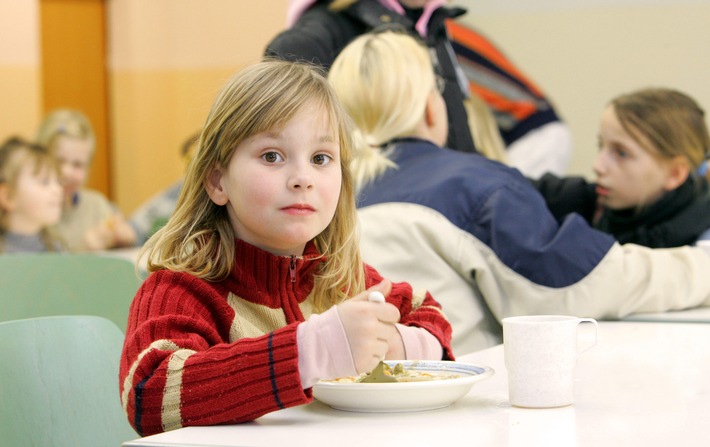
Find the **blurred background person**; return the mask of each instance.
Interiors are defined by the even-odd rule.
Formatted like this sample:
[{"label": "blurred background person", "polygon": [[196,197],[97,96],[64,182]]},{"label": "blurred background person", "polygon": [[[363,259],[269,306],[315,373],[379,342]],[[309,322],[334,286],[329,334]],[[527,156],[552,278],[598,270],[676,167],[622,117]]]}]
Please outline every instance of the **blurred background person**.
[{"label": "blurred background person", "polygon": [[60,166],[61,179],[64,190],[64,201],[61,219],[55,229],[67,244],[69,251],[101,250],[134,245],[136,237],[134,231],[115,206],[100,192],[84,187],[95,147],[95,139],[92,126],[84,114],[77,110],[67,109],[57,109],[48,114],[39,126],[36,138],[37,143],[46,146],[56,158]]},{"label": "blurred background person", "polygon": [[0,253],[60,251],[63,246],[50,227],[60,220],[62,205],[62,189],[59,179],[59,170],[55,159],[44,147],[31,143],[16,137],[12,137],[4,142],[0,148]]},{"label": "blurred background person", "polygon": [[696,101],[685,93],[670,88],[647,88],[620,95],[611,100],[601,114],[598,138],[599,151],[593,168],[596,179],[591,183],[580,177],[558,178],[550,174],[543,176],[538,182],[548,204],[559,220],[572,211],[584,217],[598,229],[611,234],[621,243],[633,243],[655,248],[676,247],[710,239],[710,193],[708,185],[708,159],[710,155],[710,138],[704,111]]}]

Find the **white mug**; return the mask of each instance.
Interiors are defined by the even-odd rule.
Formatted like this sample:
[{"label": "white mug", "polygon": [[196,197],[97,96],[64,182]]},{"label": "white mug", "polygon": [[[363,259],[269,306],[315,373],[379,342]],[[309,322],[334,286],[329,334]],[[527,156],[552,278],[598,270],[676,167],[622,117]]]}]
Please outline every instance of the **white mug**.
[{"label": "white mug", "polygon": [[[510,403],[515,406],[530,408],[549,408],[566,406],[573,403],[573,378],[577,355],[589,349],[596,344],[598,325],[595,319],[556,315],[535,315],[503,318],[505,364],[508,371],[509,393]],[[577,331],[578,325],[583,322],[594,324],[594,341],[589,345],[580,351],[577,345],[578,338]]]}]

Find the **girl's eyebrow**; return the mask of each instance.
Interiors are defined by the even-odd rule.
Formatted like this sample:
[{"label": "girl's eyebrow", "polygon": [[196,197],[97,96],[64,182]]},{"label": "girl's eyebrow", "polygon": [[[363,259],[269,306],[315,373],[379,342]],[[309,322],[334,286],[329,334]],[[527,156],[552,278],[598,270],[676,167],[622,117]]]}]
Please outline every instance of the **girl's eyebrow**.
[{"label": "girl's eyebrow", "polygon": [[263,133],[263,136],[269,138],[277,139],[282,136],[280,132],[272,131],[268,131]]}]

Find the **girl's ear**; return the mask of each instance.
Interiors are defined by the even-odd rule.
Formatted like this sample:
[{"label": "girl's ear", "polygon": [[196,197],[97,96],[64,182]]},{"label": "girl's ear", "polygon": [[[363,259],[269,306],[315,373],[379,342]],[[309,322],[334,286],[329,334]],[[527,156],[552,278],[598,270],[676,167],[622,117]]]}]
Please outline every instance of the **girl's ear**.
[{"label": "girl's ear", "polygon": [[14,208],[14,202],[11,196],[10,187],[6,184],[0,184],[0,208],[6,211],[11,212]]},{"label": "girl's ear", "polygon": [[676,189],[686,181],[690,173],[690,168],[687,161],[684,157],[677,155],[670,162],[668,174],[665,182],[664,183],[664,187],[666,191],[670,191]]},{"label": "girl's ear", "polygon": [[204,185],[206,191],[211,200],[218,206],[226,205],[229,200],[228,196],[221,183],[222,175],[223,177],[222,169],[218,167],[214,167],[209,173],[205,182]]}]

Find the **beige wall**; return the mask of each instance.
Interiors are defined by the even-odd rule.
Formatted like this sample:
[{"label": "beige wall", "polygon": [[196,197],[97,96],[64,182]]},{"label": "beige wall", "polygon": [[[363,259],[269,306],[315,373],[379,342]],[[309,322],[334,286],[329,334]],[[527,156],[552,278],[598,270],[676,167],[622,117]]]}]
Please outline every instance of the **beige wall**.
[{"label": "beige wall", "polygon": [[109,52],[111,118],[113,143],[112,166],[116,201],[127,215],[153,194],[177,180],[181,176],[184,167],[178,154],[181,143],[201,126],[217,91],[235,71],[260,59],[267,42],[285,26],[286,0],[264,0],[257,2],[238,0],[116,0],[109,3]]},{"label": "beige wall", "polygon": [[570,172],[591,177],[591,168],[596,152],[598,118],[605,104],[616,95],[647,86],[665,86],[679,89],[693,96],[706,110],[710,112],[710,1],[656,0],[529,0],[461,0],[453,2],[467,7],[466,21],[486,34],[548,93],[570,126],[574,141],[574,151]]},{"label": "beige wall", "polygon": [[39,12],[37,0],[15,0],[11,1],[0,1],[0,140],[4,140],[7,136],[18,134],[27,138],[32,138],[37,124],[41,118],[41,72],[39,50],[39,34],[38,30]]}]

